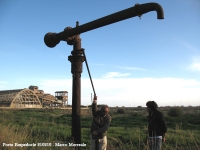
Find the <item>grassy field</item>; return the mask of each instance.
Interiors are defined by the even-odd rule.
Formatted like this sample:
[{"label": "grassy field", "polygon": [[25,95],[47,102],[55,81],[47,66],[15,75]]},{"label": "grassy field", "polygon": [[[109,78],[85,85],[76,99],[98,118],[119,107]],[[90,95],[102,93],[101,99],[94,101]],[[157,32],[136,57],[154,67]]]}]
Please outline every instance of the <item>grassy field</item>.
[{"label": "grassy field", "polygon": [[[11,109],[0,109],[0,149],[20,149],[25,150],[40,149],[49,150],[60,149],[66,150],[74,149],[74,147],[66,146],[55,146],[55,143],[66,144],[73,143],[73,139],[71,139],[71,110],[57,109],[21,109],[17,110]],[[148,150],[147,139],[147,113],[145,108],[111,108],[112,123],[108,131],[108,150]],[[166,137],[167,141],[163,145],[163,150],[196,150],[200,149],[200,107],[191,107],[183,108],[183,115],[179,117],[172,117],[168,116],[169,107],[164,107],[160,110],[163,112],[167,122],[168,130]],[[82,128],[81,130],[82,138],[81,143],[87,144],[81,149],[89,149],[89,141],[90,127],[92,118],[90,109],[88,110],[82,110],[81,123]],[[30,146],[22,145],[19,144],[28,144],[34,144]],[[51,143],[45,146],[42,143]],[[124,109],[121,113],[119,109]]]}]

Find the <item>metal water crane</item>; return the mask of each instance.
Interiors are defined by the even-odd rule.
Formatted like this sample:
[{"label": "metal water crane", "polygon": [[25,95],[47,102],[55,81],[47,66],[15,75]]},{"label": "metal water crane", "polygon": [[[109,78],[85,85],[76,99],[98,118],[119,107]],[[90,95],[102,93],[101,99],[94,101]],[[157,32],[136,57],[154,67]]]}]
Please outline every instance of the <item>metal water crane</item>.
[{"label": "metal water crane", "polygon": [[72,138],[74,139],[74,143],[79,144],[81,143],[81,125],[80,120],[81,92],[81,82],[82,64],[85,60],[84,51],[85,50],[81,48],[81,39],[79,35],[82,33],[95,29],[114,23],[137,16],[142,17],[140,16],[151,11],[156,11],[157,13],[157,19],[164,19],[164,13],[162,8],[159,4],[155,3],[147,3],[143,4],[136,4],[136,5],[132,7],[115,13],[101,18],[90,22],[79,26],[78,22],[76,23],[76,27],[73,28],[69,27],[65,28],[63,32],[57,33],[48,32],[44,37],[44,41],[47,46],[51,48],[55,47],[60,41],[65,41],[69,45],[73,45],[73,49],[70,56],[68,56],[68,59],[71,63],[71,73],[73,74],[72,85]]}]

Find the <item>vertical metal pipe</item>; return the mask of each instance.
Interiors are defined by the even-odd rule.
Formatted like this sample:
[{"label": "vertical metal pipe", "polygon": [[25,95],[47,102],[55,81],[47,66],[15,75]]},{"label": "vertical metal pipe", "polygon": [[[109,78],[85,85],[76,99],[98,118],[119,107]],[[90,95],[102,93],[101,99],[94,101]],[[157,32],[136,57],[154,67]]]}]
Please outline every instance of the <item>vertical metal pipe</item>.
[{"label": "vertical metal pipe", "polygon": [[[75,144],[81,144],[81,125],[80,121],[81,109],[81,81],[82,65],[83,61],[84,63],[84,58],[82,55],[83,53],[81,48],[81,44],[80,42],[81,40],[78,35],[75,39],[74,46],[73,46],[74,48],[72,52],[70,53],[73,54],[69,56],[68,59],[71,63],[71,73],[73,74],[72,85],[72,137],[74,141]],[[77,147],[77,149],[80,149],[80,147]]]},{"label": "vertical metal pipe", "polygon": [[[73,89],[72,102],[72,137],[74,138],[74,142],[77,144],[80,144],[81,142],[81,129],[80,116],[81,112],[80,107],[81,106],[80,101],[81,97],[80,99],[80,91],[81,93],[80,88],[81,84],[80,77],[80,73],[76,72],[74,72],[73,75],[73,87],[72,91]],[[72,62],[75,63],[77,62]]]}]

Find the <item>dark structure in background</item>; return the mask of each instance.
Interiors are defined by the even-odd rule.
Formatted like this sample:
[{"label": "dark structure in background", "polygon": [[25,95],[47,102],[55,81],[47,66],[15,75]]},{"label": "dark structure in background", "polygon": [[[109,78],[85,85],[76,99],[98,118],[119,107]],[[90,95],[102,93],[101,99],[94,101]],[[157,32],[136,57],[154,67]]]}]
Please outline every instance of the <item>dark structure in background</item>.
[{"label": "dark structure in background", "polygon": [[[55,96],[57,100],[61,100],[62,101],[62,105],[61,106],[63,107],[68,106],[68,92],[66,91],[56,91],[55,94]],[[67,104],[66,105],[66,103],[67,103]]]},{"label": "dark structure in background", "polygon": [[61,91],[55,92],[55,96],[46,93],[45,94],[43,90],[39,90],[37,86],[29,86],[29,88],[19,89],[14,90],[10,90],[0,91],[0,107],[20,108],[35,108],[52,107],[56,107],[63,108],[67,106],[66,102],[68,102],[68,92],[66,91]]},{"label": "dark structure in background", "polygon": [[51,48],[55,47],[60,41],[65,41],[68,45],[73,45],[73,49],[71,53],[72,55],[69,56],[68,59],[71,63],[71,73],[73,74],[72,95],[72,137],[74,141],[77,145],[81,143],[81,127],[80,120],[81,90],[81,82],[82,64],[85,60],[84,56],[82,56],[84,53],[84,49],[81,48],[81,40],[79,36],[82,33],[98,28],[114,23],[120,21],[133,17],[137,16],[141,17],[141,15],[151,11],[156,11],[157,13],[157,18],[160,19],[164,19],[164,15],[162,7],[159,4],[155,3],[148,3],[146,4],[140,4],[142,5],[137,4],[133,7],[127,9],[110,15],[104,17],[79,26],[78,22],[76,23],[76,27],[74,28],[69,27],[65,28],[63,32],[57,33],[47,33],[44,38],[44,41],[47,46]]}]

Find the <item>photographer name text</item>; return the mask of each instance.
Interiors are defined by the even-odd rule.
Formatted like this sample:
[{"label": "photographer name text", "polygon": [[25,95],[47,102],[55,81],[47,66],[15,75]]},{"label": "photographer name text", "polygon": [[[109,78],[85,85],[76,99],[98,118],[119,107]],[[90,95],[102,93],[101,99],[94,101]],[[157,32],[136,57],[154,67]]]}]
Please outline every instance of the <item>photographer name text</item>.
[{"label": "photographer name text", "polygon": [[54,144],[50,143],[22,143],[24,144],[20,143],[3,143],[3,147],[49,147],[53,146],[58,147],[86,147],[86,144],[82,143],[83,144],[68,143],[52,143]]}]

